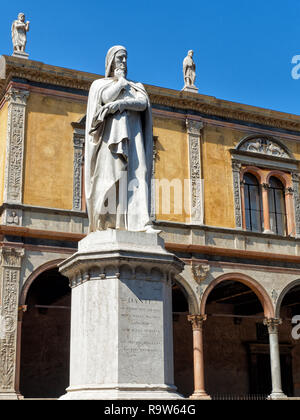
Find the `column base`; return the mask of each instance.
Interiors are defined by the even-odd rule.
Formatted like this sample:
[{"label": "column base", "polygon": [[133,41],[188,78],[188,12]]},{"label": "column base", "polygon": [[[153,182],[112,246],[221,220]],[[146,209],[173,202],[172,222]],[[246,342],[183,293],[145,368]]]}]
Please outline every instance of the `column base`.
[{"label": "column base", "polygon": [[126,385],[113,385],[110,387],[106,385],[102,387],[98,385],[92,386],[93,385],[88,385],[80,387],[69,387],[66,394],[59,398],[59,400],[178,400],[183,399],[183,396],[176,392],[176,387],[170,386],[159,386],[155,385],[153,386],[144,384],[146,385],[138,385],[134,386]]},{"label": "column base", "polygon": [[188,398],[195,400],[211,400],[211,397],[204,391],[196,391]]},{"label": "column base", "polygon": [[270,400],[282,400],[282,399],[286,400],[289,398],[282,392],[274,392],[274,393],[272,392],[268,397],[267,399]]},{"label": "column base", "polygon": [[23,396],[14,392],[0,392],[0,400],[19,400],[24,398]]}]

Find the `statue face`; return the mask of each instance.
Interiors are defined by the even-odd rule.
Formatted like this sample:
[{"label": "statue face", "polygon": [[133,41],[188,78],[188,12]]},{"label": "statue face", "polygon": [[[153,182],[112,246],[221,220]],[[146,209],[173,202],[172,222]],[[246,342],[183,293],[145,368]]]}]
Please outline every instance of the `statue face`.
[{"label": "statue face", "polygon": [[22,12],[20,15],[19,13],[18,19],[22,22],[26,21],[25,20],[25,16]]},{"label": "statue face", "polygon": [[114,71],[119,70],[120,72],[120,70],[124,72],[124,77],[126,77],[127,73],[127,53],[125,50],[121,50],[117,52],[114,59]]},{"label": "statue face", "polygon": [[193,55],[193,51],[192,50],[188,52],[188,54],[192,59]]}]

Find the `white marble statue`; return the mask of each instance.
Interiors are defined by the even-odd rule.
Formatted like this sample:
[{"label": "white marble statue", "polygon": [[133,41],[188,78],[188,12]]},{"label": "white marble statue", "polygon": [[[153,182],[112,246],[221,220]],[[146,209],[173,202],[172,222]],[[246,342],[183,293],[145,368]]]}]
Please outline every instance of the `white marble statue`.
[{"label": "white marble statue", "polygon": [[133,231],[151,231],[150,214],[150,192],[153,152],[152,112],[148,96],[142,84],[127,80],[127,52],[124,46],[114,46],[108,52],[106,58],[105,78],[97,80],[92,84],[89,94],[86,125],[85,162],[85,188],[90,232],[109,228]]},{"label": "white marble statue", "polygon": [[25,22],[25,17],[24,13],[19,13],[18,18],[18,19],[13,22],[11,30],[14,53],[24,53],[27,41],[27,33],[29,30],[29,26],[30,22],[29,21]]},{"label": "white marble statue", "polygon": [[184,82],[185,83],[184,88],[190,88],[197,89],[195,85],[196,73],[196,67],[193,58],[193,54],[194,54],[193,50],[190,50],[185,58],[183,62],[183,66]]}]

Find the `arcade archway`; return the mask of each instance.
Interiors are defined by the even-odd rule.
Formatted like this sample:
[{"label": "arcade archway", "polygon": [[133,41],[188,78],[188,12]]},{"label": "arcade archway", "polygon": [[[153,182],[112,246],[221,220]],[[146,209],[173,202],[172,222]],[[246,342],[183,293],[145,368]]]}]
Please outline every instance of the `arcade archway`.
[{"label": "arcade archway", "polygon": [[70,337],[70,320],[71,292],[68,279],[60,274],[57,268],[51,268],[40,273],[34,280],[27,283],[23,292],[22,298],[26,306],[26,311],[23,315],[22,323],[20,369],[20,392],[26,398],[56,398],[64,394],[69,382],[69,359]]}]

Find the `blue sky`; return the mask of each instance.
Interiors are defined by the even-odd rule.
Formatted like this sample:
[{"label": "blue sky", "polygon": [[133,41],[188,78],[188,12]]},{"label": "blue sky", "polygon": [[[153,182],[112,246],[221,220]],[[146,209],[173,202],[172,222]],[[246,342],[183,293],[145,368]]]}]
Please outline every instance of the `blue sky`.
[{"label": "blue sky", "polygon": [[250,0],[191,0],[187,2],[180,0],[121,1],[83,0],[42,2],[35,0],[15,0],[1,4],[0,25],[0,55],[13,53],[10,32],[11,24],[19,12],[24,12],[31,23],[31,29],[28,35],[27,51],[31,59],[60,66],[104,75],[104,60],[108,48],[116,44],[126,45],[128,52],[128,77],[145,83],[179,90],[183,88],[182,62],[188,50],[193,48],[197,71],[196,85],[201,93],[223,99],[300,115],[300,79],[294,80],[291,75],[293,65],[291,61],[293,56],[300,55],[300,0]]}]

